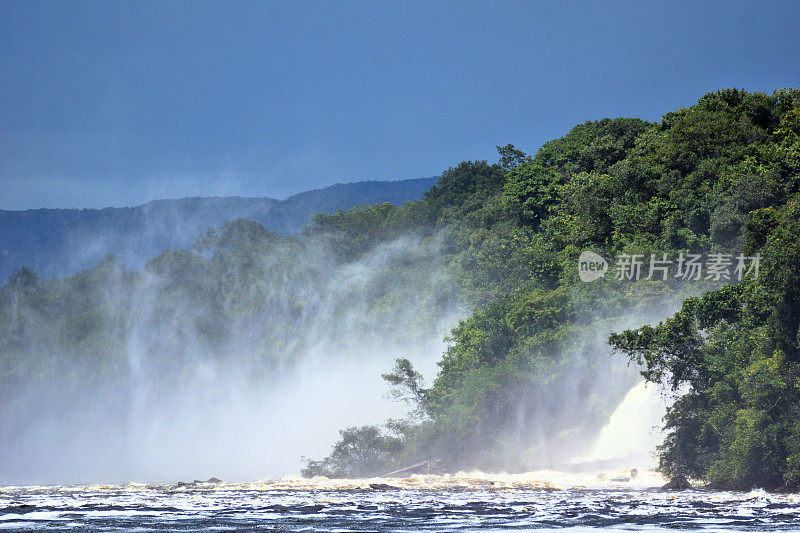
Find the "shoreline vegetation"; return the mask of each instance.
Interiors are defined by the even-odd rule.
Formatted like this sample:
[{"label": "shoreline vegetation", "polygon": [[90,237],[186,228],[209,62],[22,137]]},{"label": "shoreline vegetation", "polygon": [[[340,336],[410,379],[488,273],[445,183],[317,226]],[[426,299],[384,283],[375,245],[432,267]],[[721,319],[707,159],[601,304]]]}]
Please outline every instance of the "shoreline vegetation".
[{"label": "shoreline vegetation", "polygon": [[[381,203],[315,216],[299,238],[278,236],[250,221],[238,220],[201,235],[193,251],[168,251],[149,261],[143,273],[127,271],[111,258],[73,277],[44,281],[29,269],[18,270],[0,292],[0,400],[23,388],[27,380],[49,379],[65,366],[82,368],[91,379],[124,387],[130,378],[118,337],[125,295],[98,290],[110,280],[134,288],[145,274],[159,280],[163,335],[200,333],[208,346],[220,346],[235,334],[236,321],[280,316],[278,326],[265,319],[259,334],[271,342],[269,354],[282,353],[288,359],[277,361],[263,354],[263,369],[290,366],[294,348],[291,339],[263,333],[273,326],[301,331],[314,304],[305,293],[265,301],[242,288],[265,272],[252,268],[265,253],[279,259],[270,272],[291,272],[291,279],[326,281],[319,270],[298,271],[296,265],[312,250],[332,265],[354,265],[377,248],[411,237],[436,252],[376,267],[383,270],[364,301],[371,318],[366,327],[375,340],[386,332],[382,325],[397,319],[399,303],[412,301],[418,313],[407,334],[418,335],[456,305],[471,311],[450,333],[434,379],[426,384],[411,358],[401,353],[383,376],[393,397],[410,405],[410,415],[384,424],[344,428],[328,457],[306,460],[303,476],[367,477],[431,460],[446,470],[529,471],[559,463],[586,449],[625,394],[642,377],[681,394],[665,416],[666,439],[658,451],[659,471],[668,477],[685,476],[722,489],[798,490],[800,481],[800,90],[786,89],[767,94],[728,89],[706,94],[692,107],[669,112],[656,124],[633,118],[606,119],[578,124],[566,136],[546,143],[532,157],[510,145],[498,147],[499,162],[466,161],[446,170],[422,199],[399,206]],[[760,256],[760,270],[735,279],[707,277],[686,280],[672,271],[664,276],[618,279],[612,272],[592,282],[580,281],[577,259],[587,249],[606,259],[634,256],[652,257],[711,254]],[[170,312],[171,298],[187,298],[216,317],[185,308]],[[57,348],[63,356],[56,362],[35,356]],[[181,360],[164,362],[163,372],[180,372]],[[286,277],[275,273],[272,283],[286,283]]]},{"label": "shoreline vegetation", "polygon": [[[578,252],[590,248],[603,256],[681,254],[761,254],[763,267],[757,280],[752,274],[739,283],[698,284],[676,313],[654,327],[622,328],[612,322],[611,346],[641,368],[644,378],[675,390],[689,386],[664,418],[668,437],[659,449],[659,470],[672,479],[694,478],[721,489],[797,489],[800,479],[800,381],[797,367],[800,317],[800,197],[800,109],[797,90],[778,91],[771,95],[727,89],[705,95],[695,106],[669,113],[657,125],[626,118],[580,124],[564,137],[544,145],[532,159],[509,146],[500,149],[503,183],[494,187],[467,163],[448,171],[423,202],[444,201],[456,234],[470,251],[463,273],[471,290],[479,291],[477,311],[454,330],[433,387],[424,389],[409,362],[401,359],[385,380],[404,390],[423,415],[413,429],[349,428],[326,460],[309,462],[306,473],[348,474],[360,466],[361,446],[413,455],[416,443],[456,436],[460,443],[441,452],[450,459],[476,441],[482,444],[457,458],[479,463],[502,443],[485,435],[502,433],[509,414],[533,390],[538,398],[562,394],[565,374],[591,368],[591,344],[584,335],[630,310],[652,316],[652,302],[686,294],[687,289],[671,280],[628,283],[605,279],[589,284],[576,281]],[[545,412],[525,411],[533,426],[544,419],[554,435],[566,429]],[[588,396],[578,397],[587,413],[595,403]],[[471,191],[467,197],[447,189],[458,182],[457,191]]]}]

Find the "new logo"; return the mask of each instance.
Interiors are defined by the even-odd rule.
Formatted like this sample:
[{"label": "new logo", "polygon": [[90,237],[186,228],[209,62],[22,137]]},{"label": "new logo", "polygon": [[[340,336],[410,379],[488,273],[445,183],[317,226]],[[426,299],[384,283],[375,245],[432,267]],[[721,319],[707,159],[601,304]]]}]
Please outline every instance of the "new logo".
[{"label": "new logo", "polygon": [[584,282],[592,282],[604,276],[608,270],[609,267],[607,262],[603,257],[596,253],[588,250],[585,250],[580,254],[578,262],[579,274],[580,279]]}]

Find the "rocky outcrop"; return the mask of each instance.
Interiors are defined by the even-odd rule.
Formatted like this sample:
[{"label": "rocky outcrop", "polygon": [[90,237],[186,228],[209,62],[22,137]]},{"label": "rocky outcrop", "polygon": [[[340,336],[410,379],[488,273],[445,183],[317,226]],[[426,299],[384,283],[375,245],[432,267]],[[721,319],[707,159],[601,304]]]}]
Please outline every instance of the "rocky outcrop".
[{"label": "rocky outcrop", "polygon": [[395,490],[400,488],[398,487],[397,487],[382,483],[370,483],[369,485],[371,489],[376,490]]},{"label": "rocky outcrop", "polygon": [[692,487],[688,480],[684,476],[680,475],[676,475],[671,478],[669,482],[665,484],[662,488],[664,490],[684,490],[691,489]]}]

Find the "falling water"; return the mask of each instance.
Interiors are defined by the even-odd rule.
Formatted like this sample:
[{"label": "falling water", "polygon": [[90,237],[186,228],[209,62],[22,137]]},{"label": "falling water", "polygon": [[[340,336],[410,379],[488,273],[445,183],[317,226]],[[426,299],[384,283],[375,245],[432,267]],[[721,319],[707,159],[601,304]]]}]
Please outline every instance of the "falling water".
[{"label": "falling water", "polygon": [[652,466],[654,461],[653,455],[657,445],[663,440],[662,420],[669,403],[669,398],[661,393],[658,386],[642,381],[629,391],[601,431],[595,443],[588,453],[576,461],[581,463],[600,462],[611,462],[637,465],[641,467]]}]

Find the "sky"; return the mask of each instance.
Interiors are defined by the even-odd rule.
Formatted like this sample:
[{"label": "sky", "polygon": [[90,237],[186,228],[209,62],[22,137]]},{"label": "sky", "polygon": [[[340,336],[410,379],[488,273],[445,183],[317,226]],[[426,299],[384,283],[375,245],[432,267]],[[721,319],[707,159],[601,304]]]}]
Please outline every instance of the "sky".
[{"label": "sky", "polygon": [[497,160],[496,146],[512,143],[529,153],[583,121],[625,116],[656,120],[671,110],[694,104],[704,93],[729,86],[761,91],[800,86],[800,2],[549,2],[469,1],[259,2],[37,1],[1,0],[0,5],[0,209],[130,206],[158,198],[229,195],[280,198],[333,183],[430,177],[466,159]]}]

